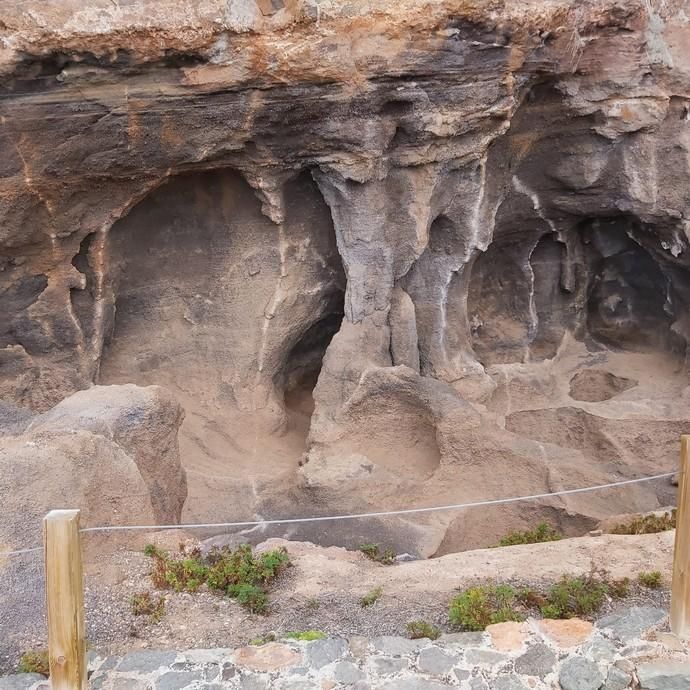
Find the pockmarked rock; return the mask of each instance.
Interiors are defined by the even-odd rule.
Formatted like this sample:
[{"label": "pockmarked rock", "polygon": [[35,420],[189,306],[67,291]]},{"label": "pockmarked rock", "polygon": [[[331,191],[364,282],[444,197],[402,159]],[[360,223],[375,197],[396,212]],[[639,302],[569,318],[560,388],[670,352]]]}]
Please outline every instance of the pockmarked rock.
[{"label": "pockmarked rock", "polygon": [[547,646],[543,644],[538,644],[530,646],[526,652],[515,660],[515,669],[517,673],[531,676],[544,677],[553,670],[557,660],[556,654]]},{"label": "pockmarked rock", "polygon": [[615,639],[625,642],[638,638],[654,628],[661,625],[668,618],[668,613],[662,609],[651,607],[632,607],[621,612],[609,615],[597,621],[596,626],[600,629],[608,633]]},{"label": "pockmarked rock", "polygon": [[637,673],[640,684],[640,690],[690,690],[690,662],[676,661],[668,660],[670,661],[658,661],[642,664],[637,669]]},{"label": "pockmarked rock", "polygon": [[595,663],[581,657],[569,657],[563,664],[559,673],[559,680],[562,690],[599,690],[604,681],[603,677]]}]

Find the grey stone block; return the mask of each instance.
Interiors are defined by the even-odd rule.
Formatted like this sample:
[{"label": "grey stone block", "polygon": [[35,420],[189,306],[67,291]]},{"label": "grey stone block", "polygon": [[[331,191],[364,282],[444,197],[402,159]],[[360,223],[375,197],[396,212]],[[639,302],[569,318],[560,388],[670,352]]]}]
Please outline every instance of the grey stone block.
[{"label": "grey stone block", "polygon": [[419,654],[418,664],[419,670],[425,673],[433,675],[443,675],[449,673],[459,660],[459,656],[445,651],[437,647],[433,646],[421,650]]},{"label": "grey stone block", "polygon": [[601,629],[606,631],[615,639],[625,642],[641,637],[645,633],[663,623],[667,617],[667,612],[662,609],[650,607],[633,607],[618,613],[607,616],[597,621],[596,626]]},{"label": "grey stone block", "polygon": [[359,681],[367,679],[365,675],[361,669],[353,663],[348,661],[339,661],[333,669],[333,679],[339,683],[346,685],[353,685]]},{"label": "grey stone block", "polygon": [[156,681],[156,690],[180,690],[186,688],[194,682],[203,679],[203,673],[200,671],[170,671],[160,676]]},{"label": "grey stone block", "polygon": [[661,661],[642,664],[636,668],[641,690],[690,690],[690,662],[674,661]]},{"label": "grey stone block", "polygon": [[424,679],[414,678],[406,678],[408,679],[403,679],[392,681],[380,687],[379,690],[447,690],[448,685]]},{"label": "grey stone block", "polygon": [[464,656],[467,664],[474,666],[479,665],[498,665],[507,661],[509,657],[505,654],[485,649],[469,649]]},{"label": "grey stone block", "polygon": [[134,672],[143,674],[152,672],[162,667],[169,667],[175,662],[176,656],[176,652],[164,651],[155,651],[144,650],[132,652],[123,657],[117,667],[117,671],[130,673]]},{"label": "grey stone block", "polygon": [[557,660],[556,654],[547,646],[543,644],[537,644],[532,646],[521,656],[515,661],[515,669],[517,673],[532,676],[536,676],[542,678],[552,671]]},{"label": "grey stone block", "polygon": [[615,666],[611,666],[608,671],[605,683],[602,690],[624,690],[629,687],[633,677],[628,673]]},{"label": "grey stone block", "polygon": [[561,668],[559,676],[559,680],[562,690],[599,690],[604,682],[604,679],[595,663],[582,657],[571,657],[566,660]]},{"label": "grey stone block", "polygon": [[306,648],[306,658],[309,665],[315,669],[319,669],[345,656],[348,650],[348,645],[346,640],[341,638],[325,638],[310,643]]},{"label": "grey stone block", "polygon": [[33,673],[21,673],[0,677],[0,690],[27,690],[35,684],[45,679],[45,677],[39,674]]},{"label": "grey stone block", "polygon": [[382,636],[372,639],[371,643],[374,649],[388,655],[393,656],[411,655],[428,644],[428,640],[412,640],[405,638],[394,636]]},{"label": "grey stone block", "polygon": [[382,676],[393,675],[405,670],[409,667],[409,663],[407,659],[399,657],[398,658],[390,657],[374,657],[371,661],[374,673]]},{"label": "grey stone block", "polygon": [[528,690],[528,687],[518,675],[514,674],[507,674],[499,676],[492,681],[492,690]]},{"label": "grey stone block", "polygon": [[268,681],[259,675],[248,674],[243,676],[242,676],[239,682],[239,688],[242,690],[269,690],[270,686]]}]

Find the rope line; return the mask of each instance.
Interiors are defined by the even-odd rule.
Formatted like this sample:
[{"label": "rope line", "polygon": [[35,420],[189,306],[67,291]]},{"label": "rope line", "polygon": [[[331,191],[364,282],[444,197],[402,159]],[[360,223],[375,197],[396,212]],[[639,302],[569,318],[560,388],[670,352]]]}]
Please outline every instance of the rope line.
[{"label": "rope line", "polygon": [[43,550],[43,547],[35,547],[33,548],[28,548],[17,550],[12,551],[0,552],[0,557],[20,555],[23,554],[38,552]]},{"label": "rope line", "polygon": [[[352,514],[298,518],[291,518],[219,523],[204,523],[161,525],[113,525],[82,528],[79,532],[86,533],[145,530],[199,529],[227,527],[245,527],[284,524],[289,524],[346,520],[437,512],[485,506],[506,504],[590,492],[673,477],[677,472],[669,472],[636,479],[625,480],[598,485],[525,496],[485,500],[460,504]],[[4,552],[0,552],[0,557],[12,556],[42,551],[42,547],[36,547]]]},{"label": "rope line", "polygon": [[290,518],[250,521],[219,523],[205,523],[149,526],[151,525],[106,526],[82,528],[81,532],[98,532],[148,530],[197,529],[224,527],[245,527],[265,525],[302,523],[346,520],[437,512],[484,506],[506,504],[595,491],[604,489],[674,477],[675,471],[642,478],[628,480],[593,486],[525,496],[499,499],[493,499],[467,503],[428,507],[341,515],[298,518]]}]

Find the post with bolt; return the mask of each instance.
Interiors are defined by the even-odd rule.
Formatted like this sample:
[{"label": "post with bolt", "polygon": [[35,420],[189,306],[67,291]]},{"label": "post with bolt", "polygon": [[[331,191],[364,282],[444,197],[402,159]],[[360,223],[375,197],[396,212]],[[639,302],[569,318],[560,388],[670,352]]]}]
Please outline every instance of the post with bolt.
[{"label": "post with bolt", "polygon": [[79,526],[80,510],[52,510],[44,519],[45,569],[46,602],[48,625],[48,636],[51,690],[87,690],[86,646],[85,631],[83,573]]},{"label": "post with bolt", "polygon": [[690,435],[682,435],[681,443],[680,469],[678,487],[678,499],[676,515],[676,523],[671,604],[671,631],[680,638],[686,640],[690,639]]}]

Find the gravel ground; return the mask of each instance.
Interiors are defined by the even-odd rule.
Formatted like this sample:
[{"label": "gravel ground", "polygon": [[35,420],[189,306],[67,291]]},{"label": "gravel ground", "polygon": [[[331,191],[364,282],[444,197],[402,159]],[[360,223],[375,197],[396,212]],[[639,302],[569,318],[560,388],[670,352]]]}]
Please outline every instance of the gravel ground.
[{"label": "gravel ground", "polygon": [[[292,630],[321,630],[330,634],[346,636],[404,635],[409,621],[422,619],[438,626],[442,631],[451,632],[447,616],[448,603],[451,593],[436,592],[407,594],[404,588],[387,586],[391,576],[404,572],[405,565],[382,566],[351,553],[340,550],[350,562],[355,561],[369,576],[367,580],[344,578],[337,580],[319,578],[321,571],[307,574],[314,580],[314,596],[296,593],[305,577],[299,555],[295,560],[297,565],[286,570],[275,582],[270,595],[270,612],[266,615],[249,614],[233,600],[202,589],[194,594],[165,592],[165,614],[160,622],[154,624],[145,616],[135,617],[131,610],[131,598],[136,592],[153,591],[149,575],[151,561],[141,553],[119,548],[107,556],[100,557],[86,579],[87,637],[92,648],[106,654],[123,654],[134,649],[146,648],[167,649],[234,647],[272,632],[278,634]],[[0,673],[14,670],[22,650],[46,646],[42,587],[25,590],[18,610],[23,619],[18,626],[16,618],[13,635],[0,636]],[[632,605],[650,605],[669,608],[670,596],[667,589],[653,591],[633,585],[626,600],[608,600],[599,616]],[[40,558],[26,558],[12,569],[14,584],[31,583],[35,568],[40,567]],[[373,606],[362,608],[359,598],[377,581],[383,585],[383,595]],[[511,579],[515,587],[530,586],[543,589],[544,582],[534,583],[521,579]]]}]

